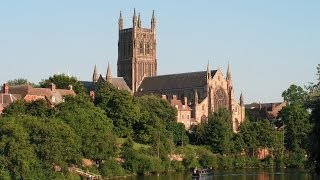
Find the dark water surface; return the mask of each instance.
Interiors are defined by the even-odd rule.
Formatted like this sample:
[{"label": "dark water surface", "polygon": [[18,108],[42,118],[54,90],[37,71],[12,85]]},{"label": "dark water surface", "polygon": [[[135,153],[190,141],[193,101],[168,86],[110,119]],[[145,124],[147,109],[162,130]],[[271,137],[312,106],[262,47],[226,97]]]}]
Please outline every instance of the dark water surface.
[{"label": "dark water surface", "polygon": [[[241,170],[233,170],[223,171],[219,170],[215,171],[215,175],[209,177],[199,178],[202,180],[311,180],[315,179],[316,180],[320,180],[320,176],[316,176],[312,175],[305,170],[293,169],[245,169]],[[167,174],[162,174],[158,176],[157,175],[141,176],[137,176],[122,178],[118,179],[135,180],[177,180],[192,179],[191,174],[189,173],[169,173]]]}]

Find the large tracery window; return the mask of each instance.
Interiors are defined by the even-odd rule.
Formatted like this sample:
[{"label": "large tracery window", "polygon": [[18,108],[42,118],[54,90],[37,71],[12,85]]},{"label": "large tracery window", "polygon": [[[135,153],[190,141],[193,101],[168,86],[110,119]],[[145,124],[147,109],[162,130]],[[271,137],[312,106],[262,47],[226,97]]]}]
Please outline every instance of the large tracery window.
[{"label": "large tracery window", "polygon": [[227,106],[227,96],[225,92],[222,88],[221,88],[217,90],[214,95],[214,105],[215,111],[216,111],[221,108],[226,108]]}]

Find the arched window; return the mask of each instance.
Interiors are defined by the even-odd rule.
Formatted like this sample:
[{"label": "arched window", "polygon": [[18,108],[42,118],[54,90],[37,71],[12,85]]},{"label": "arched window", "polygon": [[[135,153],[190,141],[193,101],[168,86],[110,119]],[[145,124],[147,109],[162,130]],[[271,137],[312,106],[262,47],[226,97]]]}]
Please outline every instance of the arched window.
[{"label": "arched window", "polygon": [[143,54],[144,52],[143,42],[140,42],[140,53]]},{"label": "arched window", "polygon": [[150,54],[150,45],[148,44],[146,44],[146,54]]},{"label": "arched window", "polygon": [[220,88],[215,92],[214,97],[214,105],[215,111],[216,111],[221,108],[226,108],[227,106],[227,96],[225,92],[222,88]]}]

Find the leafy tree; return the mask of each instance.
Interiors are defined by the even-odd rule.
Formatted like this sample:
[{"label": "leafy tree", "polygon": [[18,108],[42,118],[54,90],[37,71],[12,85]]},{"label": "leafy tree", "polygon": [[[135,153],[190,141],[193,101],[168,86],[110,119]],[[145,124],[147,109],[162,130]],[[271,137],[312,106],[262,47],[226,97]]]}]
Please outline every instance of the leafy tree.
[{"label": "leafy tree", "polygon": [[285,146],[287,150],[293,151],[297,149],[304,148],[305,148],[305,144],[308,132],[310,131],[310,125],[308,120],[309,116],[308,111],[301,105],[297,104],[293,104],[285,107],[281,110],[280,115],[280,116],[283,121],[285,125]]},{"label": "leafy tree", "polygon": [[85,89],[79,80],[75,77],[71,77],[67,75],[63,74],[56,74],[46,79],[44,79],[39,83],[40,87],[46,88],[49,87],[50,84],[53,83],[55,84],[57,88],[64,89],[69,89],[70,84],[77,95],[84,95],[86,94],[86,90]]},{"label": "leafy tree", "polygon": [[34,87],[36,87],[36,84],[33,83],[28,81],[27,79],[21,78],[16,78],[18,79],[9,80],[7,83],[10,85],[24,85],[28,84]]},{"label": "leafy tree", "polygon": [[34,117],[29,117],[25,116],[23,119],[24,125],[28,132],[30,137],[30,143],[35,146],[35,150],[39,158],[44,161],[46,165],[50,168],[53,164],[62,166],[66,166],[68,162],[69,163],[76,163],[81,156],[80,151],[80,139],[75,133],[73,129],[62,121],[57,119],[47,119],[45,120]]},{"label": "leafy tree", "polygon": [[310,106],[311,110],[310,122],[312,123],[312,127],[311,131],[309,135],[308,147],[309,159],[309,163],[311,164],[311,168],[318,174],[320,174],[320,151],[319,153],[320,145],[320,96],[313,98],[313,101]]},{"label": "leafy tree", "polygon": [[118,90],[111,84],[107,82],[105,83],[100,83],[97,88],[95,95],[95,99],[94,102],[96,106],[104,110],[106,114],[113,122],[115,131],[118,136],[123,137],[129,136],[133,133],[132,128],[133,124],[137,121],[139,113],[139,107],[134,104],[133,98],[129,92],[124,90]]},{"label": "leafy tree", "polygon": [[29,135],[26,130],[19,121],[12,117],[8,117],[2,119],[0,127],[0,156],[4,162],[7,169],[10,174],[11,178],[16,179],[34,179],[38,175],[39,169],[39,162],[36,156],[33,146],[29,142]]},{"label": "leafy tree", "polygon": [[8,106],[5,107],[3,111],[3,116],[14,116],[18,115],[17,116],[26,114],[26,108],[27,108],[25,103],[24,100],[19,100],[15,101]]},{"label": "leafy tree", "polygon": [[82,143],[81,150],[84,157],[95,160],[99,165],[104,160],[115,156],[115,137],[112,133],[113,126],[110,120],[104,113],[100,108],[96,107],[87,99],[81,96],[77,96],[75,97],[70,97],[66,98],[65,102],[58,105],[57,110],[56,117],[60,118],[74,129],[77,135],[81,137]]},{"label": "leafy tree", "polygon": [[282,93],[282,96],[284,99],[289,105],[294,104],[304,104],[306,102],[307,94],[305,90],[301,87],[293,84],[286,90]]},{"label": "leafy tree", "polygon": [[[161,134],[164,138],[168,138],[171,133],[167,131],[172,123],[176,123],[176,119],[177,113],[176,109],[172,107],[167,101],[153,95],[146,95],[148,96],[137,97],[136,100],[141,110],[139,120],[135,123],[133,127],[135,132],[134,133],[135,137],[139,142],[148,143],[154,142],[154,139],[157,139],[159,131]],[[174,124],[175,127],[180,125]],[[180,126],[180,130],[181,128],[183,126]]]},{"label": "leafy tree", "polygon": [[183,123],[179,123],[173,121],[168,124],[168,128],[166,128],[170,134],[171,132],[172,134],[173,142],[177,145],[184,145],[188,144],[189,140],[188,136],[186,134],[185,127]]},{"label": "leafy tree", "polygon": [[231,121],[232,123],[231,115],[229,111],[225,109],[219,109],[218,112],[214,112],[213,114],[209,115],[208,120],[204,127],[205,144],[210,146],[213,152],[216,153],[225,154],[230,153],[231,147],[231,140],[232,136]]}]

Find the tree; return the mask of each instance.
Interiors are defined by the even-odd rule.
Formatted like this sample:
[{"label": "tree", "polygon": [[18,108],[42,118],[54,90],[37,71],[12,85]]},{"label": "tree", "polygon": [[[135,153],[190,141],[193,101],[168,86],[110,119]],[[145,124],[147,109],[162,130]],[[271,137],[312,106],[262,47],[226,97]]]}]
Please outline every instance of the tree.
[{"label": "tree", "polygon": [[64,103],[59,104],[57,107],[57,113],[54,115],[58,118],[60,118],[74,129],[77,135],[81,137],[82,143],[81,150],[84,157],[95,160],[99,164],[101,164],[103,160],[114,157],[116,148],[115,143],[115,137],[113,134],[113,126],[111,121],[104,113],[104,111],[97,107],[87,99],[81,96],[77,96],[75,97],[67,97]]},{"label": "tree", "polygon": [[204,142],[205,144],[210,146],[213,153],[227,154],[230,153],[231,147],[231,143],[232,133],[231,124],[232,120],[231,118],[231,114],[228,110],[224,109],[219,109],[218,112],[215,112],[208,117],[208,121],[204,126],[204,138],[205,136]]},{"label": "tree", "polygon": [[86,90],[85,89],[79,80],[75,77],[71,77],[67,75],[63,74],[56,74],[46,79],[44,79],[39,83],[40,87],[46,88],[49,87],[50,84],[53,83],[55,84],[57,88],[64,89],[70,89],[70,84],[77,95],[84,95],[86,94]]},{"label": "tree", "polygon": [[104,110],[106,114],[112,121],[114,125],[114,129],[117,135],[121,137],[126,137],[132,135],[132,128],[133,124],[137,121],[139,113],[139,107],[134,103],[133,98],[129,92],[125,90],[119,90],[115,88],[111,83],[106,82],[99,84],[96,91],[95,96],[94,104]]},{"label": "tree", "polygon": [[42,177],[38,176],[40,171],[39,168],[39,162],[36,156],[33,146],[29,142],[29,135],[26,130],[19,121],[12,117],[7,117],[2,119],[0,126],[0,156],[8,171],[12,179],[32,179]]},{"label": "tree", "polygon": [[3,111],[3,116],[9,116],[22,115],[26,114],[26,108],[27,108],[25,103],[24,100],[18,100],[16,101],[15,101],[8,106],[5,107]]},{"label": "tree", "polygon": [[[159,132],[163,138],[168,138],[171,132],[167,132],[170,128],[171,123],[176,123],[177,112],[176,109],[171,106],[167,101],[153,95],[149,95],[136,98],[137,103],[140,108],[140,116],[138,120],[134,125],[134,133],[135,137],[139,142],[148,143],[154,142],[154,139],[157,139]],[[180,130],[181,128],[183,126],[180,126]]]},{"label": "tree", "polygon": [[10,85],[27,85],[28,84],[34,87],[37,85],[33,83],[28,81],[27,79],[21,78],[16,78],[18,79],[9,80],[7,83]]},{"label": "tree", "polygon": [[282,93],[282,96],[286,102],[290,105],[291,104],[304,104],[306,101],[307,96],[307,92],[301,87],[293,84],[286,90]]},{"label": "tree", "polygon": [[24,124],[24,126],[27,130],[29,134],[30,138],[30,143],[35,146],[35,151],[37,155],[45,164],[50,169],[54,163],[54,165],[66,166],[70,163],[74,163],[78,162],[81,156],[80,152],[80,148],[81,142],[79,136],[76,135],[74,130],[70,126],[66,124],[62,121],[58,119],[40,119],[36,117],[32,117],[25,116],[21,120]]}]

